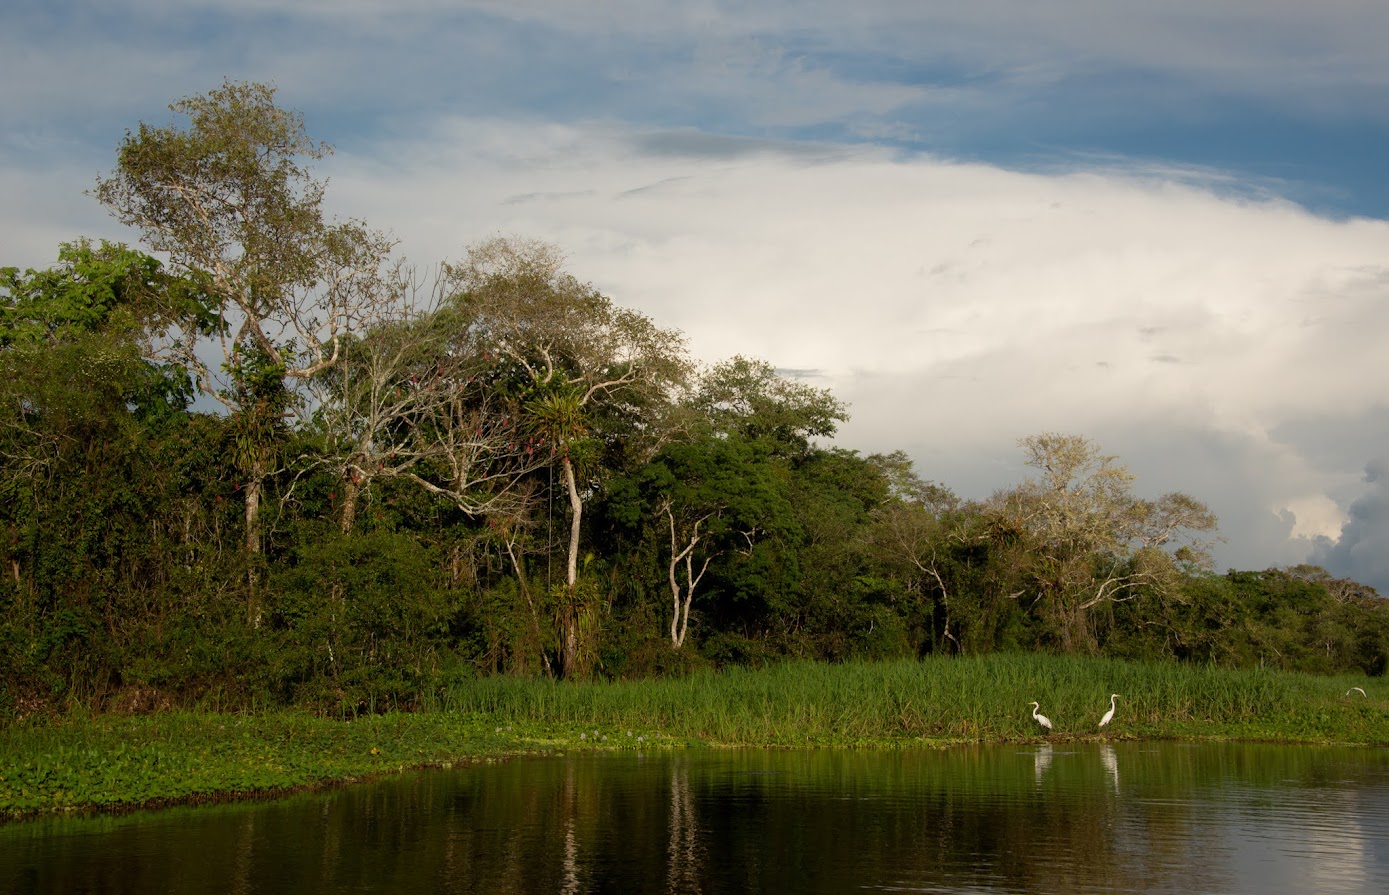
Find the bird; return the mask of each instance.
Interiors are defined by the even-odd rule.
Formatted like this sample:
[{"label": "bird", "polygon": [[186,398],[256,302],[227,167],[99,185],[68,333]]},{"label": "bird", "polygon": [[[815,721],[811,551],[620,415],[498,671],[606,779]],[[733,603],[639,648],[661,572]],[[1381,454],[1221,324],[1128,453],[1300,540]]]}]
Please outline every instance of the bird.
[{"label": "bird", "polygon": [[1104,715],[1097,725],[1102,728],[1109,724],[1113,718],[1115,713],[1115,701],[1120,694],[1111,694],[1111,708]]},{"label": "bird", "polygon": [[1049,731],[1052,730],[1052,722],[1045,716],[1038,713],[1039,703],[1034,701],[1029,704],[1033,709],[1032,714],[1034,718],[1041,726]]},{"label": "bird", "polygon": [[1365,692],[1362,688],[1358,687],[1353,687],[1346,691],[1346,695],[1348,695],[1353,691],[1359,692],[1362,697],[1366,696]]}]

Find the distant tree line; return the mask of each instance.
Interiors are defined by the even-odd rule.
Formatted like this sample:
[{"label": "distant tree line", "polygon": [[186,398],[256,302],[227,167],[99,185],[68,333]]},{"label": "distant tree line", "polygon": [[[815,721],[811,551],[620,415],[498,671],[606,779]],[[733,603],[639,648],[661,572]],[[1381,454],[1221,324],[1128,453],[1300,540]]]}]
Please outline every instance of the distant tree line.
[{"label": "distant tree line", "polygon": [[413,706],[450,675],[517,674],[573,679],[667,674],[705,665],[1040,650],[1334,672],[1384,673],[1389,611],[1373,590],[1310,567],[1215,575],[1208,552],[1217,519],[1185,493],[1141,499],[1126,468],[1084,436],[1043,433],[1020,441],[1032,477],[985,500],[966,500],[917,474],[903,452],[870,455],[824,446],[848,412],[834,396],[745,356],[703,365],[688,355],[682,335],[620,305],[568,273],[555,246],[521,239],[492,239],[427,272],[392,259],[393,243],[361,222],[329,220],[308,164],[326,153],[264,85],[233,83],[170,107],[187,121],[128,132],[95,196],[154,252],[83,240],[63,245],[48,270],[0,270],[0,718],[77,703],[128,711],[165,704],[294,705],[353,712]]}]

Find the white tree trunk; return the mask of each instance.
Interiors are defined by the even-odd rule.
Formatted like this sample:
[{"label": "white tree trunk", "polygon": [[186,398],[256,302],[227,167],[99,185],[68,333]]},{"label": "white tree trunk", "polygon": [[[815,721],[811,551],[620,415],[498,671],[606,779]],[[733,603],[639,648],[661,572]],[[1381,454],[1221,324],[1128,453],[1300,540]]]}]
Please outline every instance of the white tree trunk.
[{"label": "white tree trunk", "polygon": [[[696,521],[692,533],[682,549],[679,544],[676,523],[668,500],[663,507],[668,518],[671,538],[671,557],[668,569],[668,579],[672,595],[673,609],[670,633],[673,649],[681,649],[687,634],[690,607],[696,586],[707,569],[712,557],[706,557],[698,574],[693,573],[693,554],[701,539],[698,529],[707,516]],[[677,577],[677,570],[683,560],[685,585],[681,585]]]},{"label": "white tree trunk", "polygon": [[572,591],[577,581],[577,557],[580,539],[582,508],[582,499],[577,488],[576,477],[572,463],[568,457],[563,457],[562,462],[562,469],[571,507],[571,523],[567,562],[567,585]]}]

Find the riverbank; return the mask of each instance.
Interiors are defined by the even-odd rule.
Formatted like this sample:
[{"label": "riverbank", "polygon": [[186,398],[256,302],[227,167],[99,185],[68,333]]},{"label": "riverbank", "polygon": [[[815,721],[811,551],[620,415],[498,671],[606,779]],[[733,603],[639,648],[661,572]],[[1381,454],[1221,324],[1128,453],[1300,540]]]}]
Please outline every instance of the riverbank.
[{"label": "riverbank", "polygon": [[[401,770],[571,751],[740,746],[783,748],[929,748],[969,742],[1073,741],[1099,739],[1200,739],[1389,745],[1389,683],[1378,679],[1312,676],[1266,671],[1233,671],[1177,665],[1029,655],[836,665],[792,663],[763,670],[736,669],[669,680],[572,684],[507,678],[456,680],[432,695],[433,711],[335,720],[289,711],[236,715],[179,711],[138,716],[66,716],[0,731],[0,819],[11,820],[58,812],[104,811],[266,796],[351,782]],[[1035,722],[1028,704],[1035,699],[1054,724],[1049,734]],[[1097,727],[1113,693],[1120,694],[1114,721],[1102,730]]]}]

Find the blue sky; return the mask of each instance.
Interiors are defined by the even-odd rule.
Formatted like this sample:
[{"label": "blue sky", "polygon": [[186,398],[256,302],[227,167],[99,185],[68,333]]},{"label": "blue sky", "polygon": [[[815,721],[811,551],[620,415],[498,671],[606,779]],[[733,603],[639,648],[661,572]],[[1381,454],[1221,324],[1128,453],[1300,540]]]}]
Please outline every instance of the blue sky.
[{"label": "blue sky", "polygon": [[109,165],[125,128],[172,120],[166,104],[232,79],[267,81],[337,153],[320,166],[335,210],[395,233],[401,256],[427,266],[497,232],[540,237],[568,251],[572,272],[664,324],[683,329],[701,360],[751,353],[835,390],[853,409],[839,443],[864,451],[907,449],[923,474],[974,498],[1022,480],[1020,437],[1047,430],[1086,433],[1130,465],[1142,494],[1181,490],[1207,501],[1222,519],[1221,564],[1251,569],[1310,560],[1389,591],[1389,285],[1389,5],[1375,0],[1255,0],[902,2],[560,2],[120,0],[104,3],[17,1],[0,10],[0,196],[1,264],[50,264],[59,242],[82,235],[131,239],[84,192]]}]

